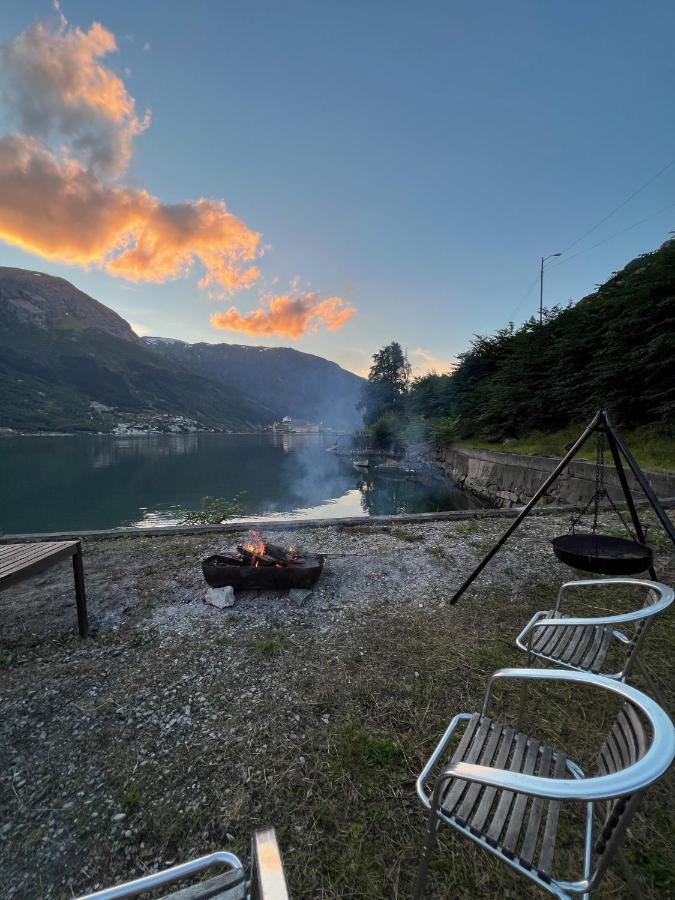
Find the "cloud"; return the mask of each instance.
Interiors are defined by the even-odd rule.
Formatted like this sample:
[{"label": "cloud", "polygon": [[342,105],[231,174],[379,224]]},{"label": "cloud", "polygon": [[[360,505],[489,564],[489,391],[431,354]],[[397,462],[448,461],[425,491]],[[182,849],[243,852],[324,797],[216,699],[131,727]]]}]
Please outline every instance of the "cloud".
[{"label": "cloud", "polygon": [[[0,240],[47,259],[87,268],[95,266],[127,281],[160,283],[183,277],[199,264],[202,268],[199,287],[221,297],[250,286],[261,276],[255,262],[263,255],[262,237],[229,211],[223,201],[203,198],[169,205],[140,187],[127,184],[124,179],[133,155],[134,139],[150,125],[150,113],[139,115],[122,78],[103,63],[118,50],[115,35],[96,21],[86,30],[70,26],[57,0],[51,0],[59,22],[53,27],[37,22],[0,48],[0,95],[7,121],[18,130],[0,138]],[[323,325],[334,332],[356,311],[337,296],[324,299],[295,287],[288,295],[268,296],[266,307],[244,316],[234,308],[212,319],[216,327],[252,334],[275,334],[296,338]]]},{"label": "cloud", "polygon": [[152,328],[137,322],[131,321],[129,323],[132,329],[136,335],[140,337],[147,336],[152,334]]},{"label": "cloud", "polygon": [[259,308],[248,314],[241,314],[234,306],[224,313],[212,315],[210,320],[212,325],[217,328],[252,335],[269,335],[297,339],[308,333],[315,333],[322,324],[330,332],[338,331],[357,311],[340,297],[331,297],[321,300],[317,292],[306,292],[298,295],[274,295],[264,298]]},{"label": "cloud", "polygon": [[40,140],[20,135],[10,135],[0,140],[0,237],[7,242],[45,258],[86,267],[94,265],[132,281],[163,282],[186,274],[198,259],[206,270],[199,283],[201,287],[213,287],[221,294],[250,286],[260,273],[251,263],[257,256],[260,237],[226,209],[222,201],[201,200],[176,204],[164,204],[146,191],[103,182],[89,169],[67,154],[56,155]]},{"label": "cloud", "polygon": [[408,356],[412,365],[414,374],[418,376],[433,372],[439,374],[449,374],[456,368],[456,364],[436,356],[430,351],[423,348],[417,348],[409,352]]},{"label": "cloud", "polygon": [[54,139],[64,142],[76,156],[101,176],[117,176],[125,171],[131,158],[133,139],[150,125],[150,114],[136,115],[135,102],[118,76],[101,63],[101,59],[118,50],[114,35],[96,21],[86,32],[68,26],[57,4],[62,23],[56,30],[37,22],[11,41],[0,46],[0,74],[2,78],[2,99],[6,114],[22,133],[47,141]]}]

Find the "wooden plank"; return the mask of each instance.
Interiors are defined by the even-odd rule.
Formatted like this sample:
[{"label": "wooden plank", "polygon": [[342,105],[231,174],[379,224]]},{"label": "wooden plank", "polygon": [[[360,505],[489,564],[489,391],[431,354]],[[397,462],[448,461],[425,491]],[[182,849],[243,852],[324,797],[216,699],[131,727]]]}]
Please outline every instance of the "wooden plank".
[{"label": "wooden plank", "polygon": [[[482,833],[486,821],[495,796],[498,789],[494,787],[487,787],[484,792],[478,808],[471,821],[470,826],[472,832],[478,835]],[[494,766],[495,768],[504,769],[507,763],[515,732],[513,728],[509,727],[502,730],[501,740],[502,740]]]},{"label": "wooden plank", "polygon": [[6,559],[0,558],[0,582],[25,572],[25,578],[38,567],[48,567],[53,564],[76,553],[78,548],[78,542],[58,542],[60,543],[47,545],[28,545],[28,550],[22,555],[13,554]]},{"label": "wooden plank", "polygon": [[[538,871],[545,877],[550,877],[554,853],[561,802],[553,799],[549,804],[538,863]],[[566,754],[558,753],[556,757],[554,773],[554,778],[562,778],[565,772],[566,762]]]},{"label": "wooden plank", "polygon": [[[463,824],[466,824],[476,801],[483,787],[480,783],[474,783],[469,786],[461,805],[456,815],[457,819]],[[493,724],[489,736],[479,760],[479,765],[490,766],[500,738],[503,730],[502,726]]]},{"label": "wooden plank", "polygon": [[[508,856],[514,857],[529,797],[525,794],[517,794],[512,809],[502,847],[504,853]],[[534,774],[536,764],[539,753],[540,746],[537,741],[531,739],[527,752],[522,772],[528,775]]]},{"label": "wooden plank", "polygon": [[608,652],[611,638],[611,628],[603,626],[601,629],[602,635],[600,646],[591,664],[591,671],[597,674],[602,667]]},{"label": "wooden plank", "polygon": [[[477,760],[491,726],[491,720],[487,717],[481,720],[477,733],[462,756],[458,755],[459,749],[453,758],[452,762],[463,761],[469,763],[475,763]],[[460,798],[468,783],[460,779],[455,779],[452,784],[441,805],[443,810],[446,814],[450,815]]]},{"label": "wooden plank", "polygon": [[45,559],[50,559],[53,554],[49,553],[42,553],[35,550],[31,552],[5,561],[0,564],[0,579],[13,575],[17,572],[21,572],[28,568],[35,563],[38,563]]},{"label": "wooden plank", "polygon": [[596,626],[593,640],[581,664],[582,669],[590,669],[601,645],[603,634],[603,630],[602,626]]},{"label": "wooden plank", "polygon": [[581,661],[588,649],[590,643],[594,636],[595,630],[595,626],[587,626],[573,656],[570,660],[570,664],[577,667],[580,665]]},{"label": "wooden plank", "polygon": [[613,729],[615,740],[622,762],[624,768],[626,768],[636,761],[636,750],[627,720],[622,709],[618,715]]},{"label": "wooden plank", "polygon": [[[528,868],[531,868],[537,844],[542,814],[546,802],[544,798],[534,797],[532,804],[524,840],[519,857],[522,864]],[[552,750],[551,746],[544,746],[542,753],[539,771],[539,777],[548,777],[552,756]]]},{"label": "wooden plank", "polygon": [[637,757],[638,760],[643,757],[647,751],[648,745],[648,736],[642,719],[631,703],[625,703],[623,709],[632,732],[635,737]]},{"label": "wooden plank", "polygon": [[571,663],[572,658],[576,656],[580,644],[582,645],[587,642],[588,633],[590,629],[592,635],[592,626],[575,626],[574,632],[572,637],[560,658],[562,662]]},{"label": "wooden plank", "polygon": [[[503,791],[500,798],[486,838],[491,845],[496,846],[505,825],[514,794],[512,791]],[[522,763],[527,741],[527,736],[523,733],[517,733],[515,741],[515,747],[509,770],[515,772],[519,772]]]},{"label": "wooden plank", "polygon": [[17,545],[10,545],[6,547],[0,547],[0,578],[26,567],[36,561],[58,555],[69,555],[75,552],[78,542],[67,541],[41,544]]}]

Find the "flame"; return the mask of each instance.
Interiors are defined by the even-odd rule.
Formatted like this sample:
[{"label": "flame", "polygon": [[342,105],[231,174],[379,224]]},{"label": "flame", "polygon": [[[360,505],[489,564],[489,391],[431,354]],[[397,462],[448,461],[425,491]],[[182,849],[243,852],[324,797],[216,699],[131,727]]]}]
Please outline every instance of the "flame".
[{"label": "flame", "polygon": [[252,564],[255,566],[259,566],[259,561],[258,557],[265,555],[265,543],[261,540],[257,531],[252,530],[248,531],[252,539],[243,545],[246,550],[254,556]]}]

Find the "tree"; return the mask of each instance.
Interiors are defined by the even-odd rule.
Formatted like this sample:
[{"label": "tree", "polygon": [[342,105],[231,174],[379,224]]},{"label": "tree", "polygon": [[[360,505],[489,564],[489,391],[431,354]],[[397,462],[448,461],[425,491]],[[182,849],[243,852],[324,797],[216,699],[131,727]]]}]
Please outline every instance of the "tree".
[{"label": "tree", "polygon": [[370,369],[367,383],[364,385],[363,396],[359,406],[363,411],[365,425],[370,425],[378,419],[388,414],[400,417],[404,414],[404,399],[408,391],[411,375],[411,367],[406,354],[398,342],[391,342],[372,356],[373,363]]}]

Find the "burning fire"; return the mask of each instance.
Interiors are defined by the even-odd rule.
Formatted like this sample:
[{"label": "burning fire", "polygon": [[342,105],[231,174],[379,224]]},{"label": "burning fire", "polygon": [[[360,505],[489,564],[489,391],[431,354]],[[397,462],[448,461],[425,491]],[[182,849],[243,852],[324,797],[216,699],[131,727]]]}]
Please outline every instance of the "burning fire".
[{"label": "burning fire", "polygon": [[244,544],[243,545],[244,549],[253,555],[252,565],[257,566],[260,564],[260,558],[264,556],[266,551],[265,544],[260,538],[258,532],[254,530],[250,530],[249,533],[252,539]]},{"label": "burning fire", "polygon": [[270,564],[270,558],[277,560],[272,563],[277,568],[284,568],[284,562],[277,561],[279,558],[278,551],[282,549],[282,556],[286,557],[285,562],[287,563],[298,559],[298,554],[296,548],[290,545],[285,549],[266,544],[262,539],[257,531],[253,530],[249,530],[250,540],[239,546],[251,556],[250,565],[256,567],[265,564]]}]

